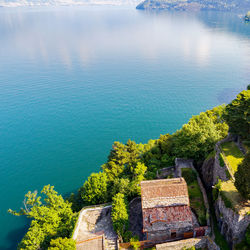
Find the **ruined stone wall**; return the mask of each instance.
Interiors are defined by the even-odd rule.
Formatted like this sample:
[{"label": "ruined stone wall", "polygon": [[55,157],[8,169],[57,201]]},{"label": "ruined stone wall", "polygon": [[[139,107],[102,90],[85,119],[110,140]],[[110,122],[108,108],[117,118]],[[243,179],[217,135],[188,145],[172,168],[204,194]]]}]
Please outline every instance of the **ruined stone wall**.
[{"label": "ruined stone wall", "polygon": [[156,246],[156,250],[181,250],[185,247],[189,248],[193,246],[195,246],[196,249],[200,249],[206,248],[209,250],[219,250],[220,248],[208,237],[202,237],[200,238],[193,238],[182,240],[171,242],[169,242],[161,244],[157,244]]},{"label": "ruined stone wall", "polygon": [[215,203],[215,209],[216,215],[221,233],[225,236],[227,241],[232,245],[233,245],[243,240],[247,226],[250,224],[250,215],[246,215],[244,216],[239,214],[235,212],[231,209],[226,207],[223,200],[222,201],[220,195]]},{"label": "ruined stone wall", "polygon": [[176,233],[173,239],[179,238],[179,239],[183,238],[184,233],[192,231],[193,229],[192,223],[182,223],[173,225],[173,224],[170,225],[166,224],[164,228],[162,227],[161,223],[154,223],[153,225],[155,226],[153,230],[155,230],[147,233],[147,239],[150,240],[158,241],[160,240],[171,239],[171,232],[175,232]]},{"label": "ruined stone wall", "polygon": [[229,180],[228,179],[228,177],[226,175],[226,166],[222,167],[221,168],[219,159],[220,155],[220,145],[225,142],[233,140],[231,135],[228,135],[227,137],[220,141],[215,145],[215,154],[214,156],[209,158],[204,161],[201,169],[202,177],[204,183],[206,187],[206,188],[211,189],[213,185],[214,185],[217,183],[218,179],[221,179],[223,181]]},{"label": "ruined stone wall", "polygon": [[203,164],[201,170],[202,178],[204,183],[206,187],[206,188],[211,189],[211,188],[214,184],[214,175],[213,173],[214,171],[215,157],[211,157],[207,159],[206,159]]},{"label": "ruined stone wall", "polygon": [[186,232],[192,230],[193,228],[193,226],[192,221],[181,222],[171,223],[170,223],[159,221],[160,222],[156,222],[152,223],[152,225],[150,229],[147,230],[150,231],[163,231],[174,230],[182,232]]}]

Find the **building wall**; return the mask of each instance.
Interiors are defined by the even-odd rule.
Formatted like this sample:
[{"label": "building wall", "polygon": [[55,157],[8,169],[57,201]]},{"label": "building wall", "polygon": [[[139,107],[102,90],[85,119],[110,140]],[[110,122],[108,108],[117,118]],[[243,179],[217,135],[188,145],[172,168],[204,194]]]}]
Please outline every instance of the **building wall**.
[{"label": "building wall", "polygon": [[145,200],[146,199],[142,200],[142,207],[145,208],[152,208],[158,206],[168,206],[185,205],[189,205],[189,197],[187,196],[178,196],[176,197],[167,197],[169,198],[163,197],[158,197]]},{"label": "building wall", "polygon": [[[174,238],[172,239],[179,238],[183,238],[184,234],[184,233],[189,232],[193,230],[193,227],[191,222],[181,222],[183,223],[172,225],[174,224],[167,224],[160,222],[155,222],[157,223],[153,223],[152,231],[149,231],[147,234],[147,239],[150,240],[160,240],[169,239]],[[172,233],[172,237],[171,235]]]}]

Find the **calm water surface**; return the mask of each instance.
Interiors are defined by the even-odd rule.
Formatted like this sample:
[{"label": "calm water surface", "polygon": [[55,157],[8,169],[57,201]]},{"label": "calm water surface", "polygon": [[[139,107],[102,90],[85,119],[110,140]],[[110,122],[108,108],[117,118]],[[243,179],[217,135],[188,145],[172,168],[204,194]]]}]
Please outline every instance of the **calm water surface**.
[{"label": "calm water surface", "polygon": [[27,227],[25,219],[12,216],[6,213],[8,208],[17,209],[21,206],[24,194],[29,190],[39,190],[46,184],[53,184],[60,193],[64,194],[74,191],[79,188],[90,173],[100,169],[100,165],[105,162],[113,141],[117,140],[125,142],[130,138],[144,143],[151,138],[156,138],[161,134],[174,132],[193,115],[217,105],[228,102],[250,82],[250,26],[243,23],[236,15],[217,13],[188,14],[180,13],[148,13],[137,11],[133,8],[101,7],[81,7],[69,8],[64,7],[53,9],[44,8],[38,9],[0,9],[0,179],[0,202],[1,206],[0,221],[1,228],[0,239],[0,249],[15,249],[17,241],[21,239]]}]

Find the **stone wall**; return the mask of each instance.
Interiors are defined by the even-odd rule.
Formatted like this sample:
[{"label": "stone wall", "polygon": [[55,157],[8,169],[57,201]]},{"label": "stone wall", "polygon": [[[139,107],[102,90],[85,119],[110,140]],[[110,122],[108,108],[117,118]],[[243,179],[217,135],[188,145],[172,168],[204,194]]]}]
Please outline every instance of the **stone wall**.
[{"label": "stone wall", "polygon": [[221,233],[225,236],[227,241],[232,245],[233,245],[240,242],[244,238],[246,229],[250,222],[250,215],[246,215],[244,216],[239,214],[235,212],[231,209],[226,207],[223,200],[222,200],[220,196],[219,196],[215,203],[215,211],[219,226]]},{"label": "stone wall", "polygon": [[[218,181],[219,178],[223,181],[227,181],[228,179],[227,175],[226,174],[226,169],[227,171],[226,164],[224,167],[220,166],[220,162],[219,160],[221,151],[219,146],[223,143],[231,141],[235,141],[235,137],[233,135],[229,134],[228,135],[228,136],[222,140],[216,143],[215,148],[215,155],[209,158],[204,161],[201,169],[202,177],[204,183],[206,187],[206,188],[211,189]],[[227,170],[230,172],[230,169]]]},{"label": "stone wall", "polygon": [[[182,223],[179,225],[172,225],[170,224],[166,230],[166,228],[163,230],[158,230],[162,228],[160,224],[161,224],[160,222],[158,223],[154,223],[155,228],[155,231],[148,232],[147,235],[147,240],[159,241],[160,240],[168,240],[172,239],[173,240],[178,239],[182,239],[184,235],[184,233],[191,232],[192,232],[193,228],[192,223]],[[175,233],[171,235],[171,233]]]},{"label": "stone wall", "polygon": [[228,180],[228,177],[226,175],[226,167],[222,167],[221,168],[219,159],[220,155],[220,145],[225,142],[231,141],[232,139],[232,135],[229,134],[227,137],[220,141],[215,145],[215,155],[205,160],[202,166],[201,171],[203,181],[206,187],[206,188],[211,189],[217,182],[219,177],[223,182],[224,181]]},{"label": "stone wall", "polygon": [[181,250],[185,247],[189,248],[193,246],[195,246],[195,248],[206,248],[209,250],[219,250],[220,248],[208,237],[202,237],[200,238],[193,238],[182,240],[164,243],[162,244],[157,244],[156,246],[156,250]]}]

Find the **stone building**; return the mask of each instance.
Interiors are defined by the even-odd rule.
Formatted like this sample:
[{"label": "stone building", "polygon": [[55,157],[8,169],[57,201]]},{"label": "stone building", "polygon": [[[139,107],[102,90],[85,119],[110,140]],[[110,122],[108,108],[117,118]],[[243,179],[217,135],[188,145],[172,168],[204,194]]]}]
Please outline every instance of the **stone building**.
[{"label": "stone building", "polygon": [[141,181],[141,188],[142,211],[143,219],[143,231],[147,236],[147,240],[160,241],[170,239],[188,238],[193,236],[194,229],[193,226],[192,213],[189,204],[189,199],[187,185],[183,178],[173,178],[171,179],[164,179],[148,181]]}]

